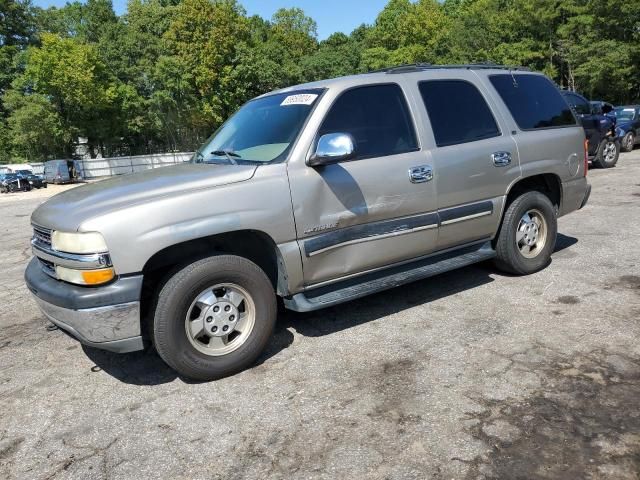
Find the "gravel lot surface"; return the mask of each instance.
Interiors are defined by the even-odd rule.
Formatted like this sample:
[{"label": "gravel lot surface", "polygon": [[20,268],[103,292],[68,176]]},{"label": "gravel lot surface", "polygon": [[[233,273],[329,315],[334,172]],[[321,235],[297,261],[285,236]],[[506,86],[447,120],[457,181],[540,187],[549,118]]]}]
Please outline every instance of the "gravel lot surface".
[{"label": "gravel lot surface", "polygon": [[551,266],[529,277],[507,277],[484,263],[313,314],[281,313],[275,337],[257,366],[231,378],[198,385],[176,377],[152,351],[121,355],[85,348],[60,331],[50,331],[21,279],[30,254],[30,214],[46,197],[66,187],[0,196],[1,240],[0,263],[0,479],[219,479],[262,478],[437,479],[517,478],[574,479],[639,479],[640,467],[640,150],[622,155],[616,169],[590,171],[593,192],[587,208],[559,220],[559,238]]}]

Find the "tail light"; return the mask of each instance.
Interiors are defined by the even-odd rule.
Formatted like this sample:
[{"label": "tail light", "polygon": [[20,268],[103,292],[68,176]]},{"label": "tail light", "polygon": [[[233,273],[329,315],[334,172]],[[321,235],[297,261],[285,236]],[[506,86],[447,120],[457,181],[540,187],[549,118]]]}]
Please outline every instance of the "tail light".
[{"label": "tail light", "polygon": [[588,143],[589,145],[588,139],[585,139],[584,144],[584,175],[586,178],[588,171]]}]

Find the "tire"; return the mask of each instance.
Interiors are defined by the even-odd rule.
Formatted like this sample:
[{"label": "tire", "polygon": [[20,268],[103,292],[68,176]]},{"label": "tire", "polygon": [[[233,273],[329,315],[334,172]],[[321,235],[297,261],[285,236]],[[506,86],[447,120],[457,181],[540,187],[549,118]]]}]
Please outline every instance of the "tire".
[{"label": "tire", "polygon": [[604,139],[598,147],[598,150],[593,162],[597,166],[601,168],[611,168],[615,166],[618,160],[620,151],[620,141],[618,140]]},{"label": "tire", "polygon": [[[271,282],[263,271],[254,263],[244,258],[231,255],[220,255],[201,259],[180,269],[168,279],[158,294],[153,320],[152,339],[158,353],[164,361],[181,375],[197,381],[208,381],[231,375],[251,366],[267,345],[273,331],[277,316],[276,296]],[[218,322],[228,322],[233,315],[225,316],[222,309],[232,308],[229,313],[237,312],[237,328],[244,321],[245,326],[241,333],[226,324]],[[200,324],[205,327],[198,338],[188,331],[195,311],[198,318],[202,317]],[[226,296],[232,291],[246,297],[236,311]],[[228,327],[227,344],[218,346],[224,337],[215,337],[211,330],[220,324],[218,334],[222,333],[222,328]],[[199,308],[197,300],[208,296],[216,301],[206,301],[208,307]],[[220,313],[213,313],[216,306]],[[213,288],[225,284],[222,288]]]},{"label": "tire", "polygon": [[635,137],[633,133],[634,132],[628,132],[623,138],[621,142],[621,150],[624,152],[630,152],[633,150],[635,143]]},{"label": "tire", "polygon": [[[515,199],[508,207],[505,213],[499,233],[495,243],[496,256],[495,263],[499,269],[512,274],[525,275],[536,272],[546,267],[550,262],[551,254],[555,247],[557,232],[557,223],[556,210],[547,196],[537,191],[530,191],[524,193]],[[537,230],[537,241],[534,248],[530,246],[529,252],[525,253],[527,241],[532,239],[531,235],[535,235]],[[525,215],[531,213],[528,218],[533,221],[538,220],[544,224],[544,229],[538,223],[536,228],[531,224],[524,221]],[[530,229],[526,230],[527,225]]]}]

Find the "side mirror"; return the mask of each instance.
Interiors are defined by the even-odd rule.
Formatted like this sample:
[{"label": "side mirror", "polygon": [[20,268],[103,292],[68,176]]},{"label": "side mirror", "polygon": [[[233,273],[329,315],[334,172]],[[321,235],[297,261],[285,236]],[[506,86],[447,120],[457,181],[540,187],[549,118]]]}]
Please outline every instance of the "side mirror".
[{"label": "side mirror", "polygon": [[354,158],[355,154],[355,142],[352,136],[347,133],[331,133],[320,136],[315,152],[310,158],[306,164],[313,167],[331,164]]}]

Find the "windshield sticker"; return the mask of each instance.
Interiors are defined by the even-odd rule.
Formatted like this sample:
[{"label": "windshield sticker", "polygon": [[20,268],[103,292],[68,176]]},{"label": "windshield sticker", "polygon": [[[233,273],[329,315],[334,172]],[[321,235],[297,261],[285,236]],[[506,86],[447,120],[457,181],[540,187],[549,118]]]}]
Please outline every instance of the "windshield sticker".
[{"label": "windshield sticker", "polygon": [[315,101],[318,96],[317,94],[312,94],[309,93],[305,94],[300,94],[292,95],[288,96],[282,101],[281,106],[295,105],[311,105]]}]

